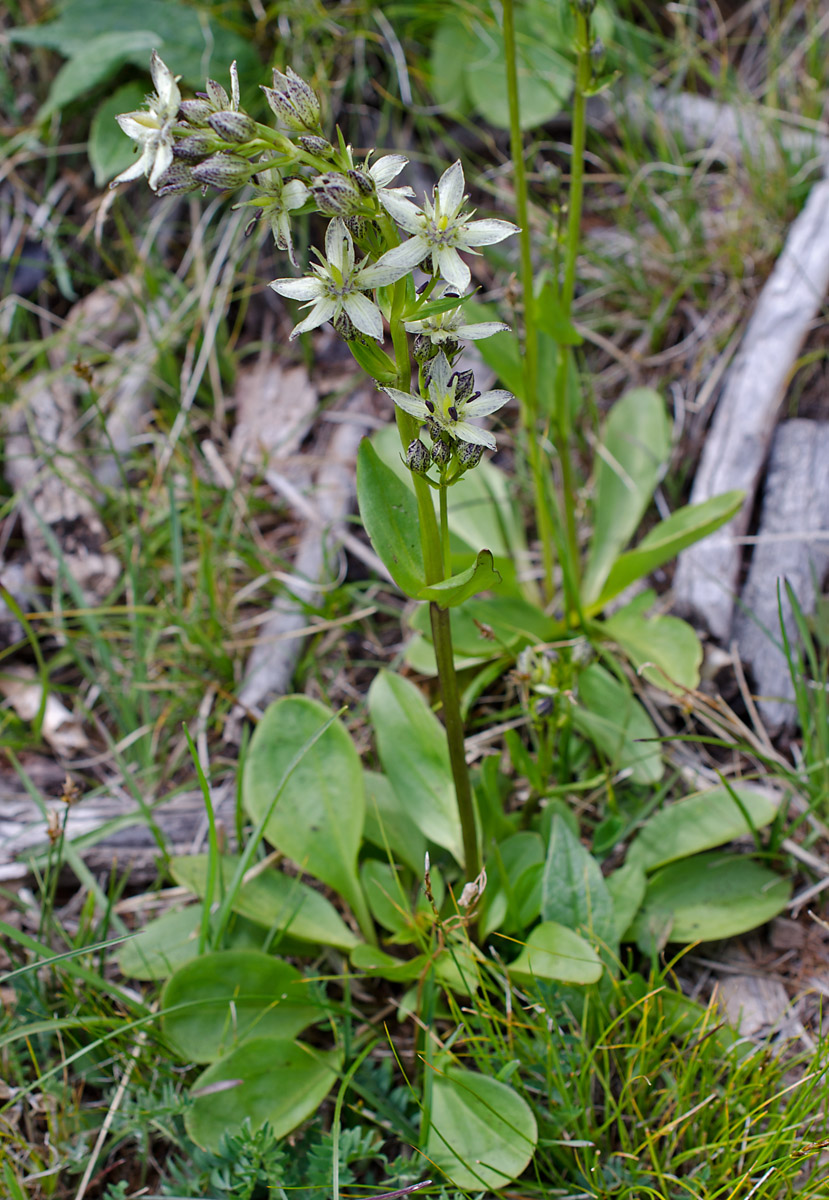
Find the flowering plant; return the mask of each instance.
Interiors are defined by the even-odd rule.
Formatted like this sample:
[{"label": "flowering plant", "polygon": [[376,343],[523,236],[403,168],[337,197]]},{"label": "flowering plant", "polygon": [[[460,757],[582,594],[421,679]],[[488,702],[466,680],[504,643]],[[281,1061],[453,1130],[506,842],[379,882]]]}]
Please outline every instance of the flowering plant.
[{"label": "flowering plant", "polygon": [[[231,191],[250,186],[254,193],[238,202],[268,223],[277,245],[298,270],[291,225],[296,215],[317,212],[329,218],[322,251],[305,276],[277,278],[269,285],[280,295],[301,302],[308,310],[291,331],[292,340],[330,321],[358,361],[391,398],[414,493],[418,551],[404,571],[412,529],[399,529],[389,513],[397,479],[366,442],[358,460],[358,496],[366,530],[393,577],[410,596],[429,600],[448,742],[463,834],[463,854],[468,882],[479,877],[480,862],[447,609],[497,582],[489,552],[483,549],[467,571],[451,576],[446,492],[495,447],[494,434],[477,423],[511,402],[506,390],[476,391],[471,370],[457,370],[462,341],[486,338],[509,328],[501,322],[468,323],[463,316],[463,296],[472,281],[465,255],[508,238],[518,227],[503,219],[472,219],[461,161],[451,164],[419,207],[409,186],[391,186],[408,163],[402,154],[358,157],[340,135],[336,146],[323,135],[320,102],[309,84],[290,69],[273,72],[272,86],[262,88],[279,129],[257,122],[242,109],[235,62],[230,68],[231,94],[212,79],[201,96],[182,101],[175,76],[154,51],[150,68],[157,93],[148,99],[147,110],[118,117],[123,130],[139,144],[140,157],[112,186],[144,176],[160,197],[211,187]],[[386,319],[392,355],[383,349]],[[418,268],[424,277],[419,291],[413,275]],[[412,356],[417,364],[416,386],[412,380]],[[420,436],[425,429],[432,444],[428,448]],[[438,491],[438,515],[431,494]]]}]

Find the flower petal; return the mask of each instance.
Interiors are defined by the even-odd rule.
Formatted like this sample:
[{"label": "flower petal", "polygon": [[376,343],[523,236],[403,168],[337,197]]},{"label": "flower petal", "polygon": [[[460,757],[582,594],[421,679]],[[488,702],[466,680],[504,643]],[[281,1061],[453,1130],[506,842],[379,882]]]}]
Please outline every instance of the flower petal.
[{"label": "flower petal", "polygon": [[478,417],[492,414],[514,399],[513,394],[506,390],[498,389],[483,393],[481,396],[466,402],[463,408],[464,417]]},{"label": "flower petal", "polygon": [[158,119],[154,113],[143,111],[137,111],[118,115],[116,119],[124,133],[132,139],[142,143],[157,135],[161,128]]},{"label": "flower petal", "polygon": [[384,187],[399,174],[408,163],[408,159],[402,155],[388,155],[380,157],[367,171],[378,188]]},{"label": "flower petal", "polygon": [[299,279],[281,278],[270,282],[268,286],[279,294],[295,300],[306,301],[320,300],[324,294],[323,286],[320,280],[310,277],[304,277]]},{"label": "flower petal", "polygon": [[150,69],[156,93],[167,116],[173,116],[177,113],[181,100],[180,92],[174,76],[155,50],[153,50],[151,58]]},{"label": "flower petal", "polygon": [[463,261],[456,250],[450,247],[440,247],[433,255],[433,261],[436,254],[438,268],[442,278],[462,292],[466,290],[471,280],[471,273],[469,268]]},{"label": "flower petal", "polygon": [[465,223],[458,231],[458,241],[460,245],[467,247],[495,244],[520,231],[512,222],[494,219],[472,221]]},{"label": "flower petal", "polygon": [[149,148],[145,148],[143,153],[127,168],[111,181],[110,188],[115,188],[118,184],[132,181],[144,175],[152,162],[153,157],[152,152]]},{"label": "flower petal", "polygon": [[377,306],[362,293],[353,293],[343,298],[343,309],[354,325],[359,331],[382,343],[383,337],[383,325],[381,313]]},{"label": "flower petal", "polygon": [[429,412],[423,399],[393,388],[385,387],[383,389],[398,406],[411,415],[421,420],[425,420],[429,416]]},{"label": "flower petal", "polygon": [[293,179],[286,183],[282,192],[282,204],[285,209],[289,211],[296,209],[302,206],[310,196],[309,190],[301,180],[297,179]]},{"label": "flower petal", "polygon": [[454,331],[456,337],[467,340],[478,340],[487,338],[498,333],[510,331],[510,326],[503,322],[483,322],[472,324],[461,324]]},{"label": "flower petal", "polygon": [[373,265],[363,268],[354,278],[355,284],[360,288],[383,286],[395,282],[407,274],[422,261],[429,251],[428,243],[421,237],[414,237],[388,251]]},{"label": "flower petal", "polygon": [[292,341],[302,333],[307,332],[323,324],[336,314],[338,306],[334,299],[326,297],[321,297],[302,322],[296,325],[289,336]]},{"label": "flower petal", "polygon": [[168,142],[164,141],[159,143],[156,148],[152,167],[148,175],[148,182],[150,187],[153,191],[157,190],[160,178],[173,162],[173,154],[172,147]]},{"label": "flower petal", "polygon": [[455,216],[463,202],[465,182],[461,161],[457,159],[442,175],[437,185],[437,193],[440,203],[440,210],[442,215]]},{"label": "flower petal", "polygon": [[452,371],[451,366],[443,351],[439,351],[429,365],[429,387],[431,392],[433,388],[439,399],[438,408],[442,407],[442,396],[447,392]]},{"label": "flower petal", "polygon": [[349,244],[351,249],[351,266],[353,266],[353,244],[350,233],[342,220],[338,217],[329,222],[325,238],[325,256],[328,262],[345,276],[350,268],[347,265]]},{"label": "flower petal", "polygon": [[421,210],[408,199],[401,195],[395,190],[384,190],[379,197],[380,202],[395,222],[406,231],[413,234],[418,234],[423,229],[423,221]]},{"label": "flower petal", "polygon": [[487,430],[481,429],[465,421],[460,421],[452,425],[451,430],[452,434],[462,441],[475,445],[479,445],[492,450],[496,450],[496,442],[494,436]]}]

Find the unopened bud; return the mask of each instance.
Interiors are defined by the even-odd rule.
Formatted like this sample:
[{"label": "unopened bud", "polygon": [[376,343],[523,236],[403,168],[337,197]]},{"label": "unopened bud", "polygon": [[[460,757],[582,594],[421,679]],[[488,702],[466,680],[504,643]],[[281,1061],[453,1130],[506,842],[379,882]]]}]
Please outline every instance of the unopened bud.
[{"label": "unopened bud", "polygon": [[334,216],[346,216],[354,214],[356,208],[360,205],[362,198],[360,191],[356,184],[344,174],[329,172],[319,176],[311,182],[310,188],[319,209],[324,214]]},{"label": "unopened bud", "polygon": [[221,190],[230,190],[244,185],[250,178],[254,170],[245,159],[225,153],[215,153],[192,169],[193,178],[199,183],[214,187]]},{"label": "unopened bud", "polygon": [[247,114],[229,111],[219,111],[212,114],[207,121],[210,127],[223,141],[240,144],[250,140],[256,135],[256,124]]},{"label": "unopened bud", "polygon": [[452,447],[440,437],[432,445],[431,453],[432,461],[439,467],[445,467],[451,462],[452,456]]},{"label": "unopened bud", "polygon": [[461,466],[465,469],[470,469],[475,467],[481,462],[484,447],[466,442],[460,442],[458,450],[458,456]]},{"label": "unopened bud", "polygon": [[596,6],[596,0],[571,0],[571,4],[581,15],[590,17]]},{"label": "unopened bud", "polygon": [[435,357],[438,352],[438,347],[432,343],[430,339],[426,335],[418,334],[415,338],[413,345],[413,352],[415,360],[422,365]]},{"label": "unopened bud", "polygon": [[335,331],[346,341],[350,341],[355,340],[358,336],[358,332],[347,313],[342,309],[336,316],[332,322]]},{"label": "unopened bud", "polygon": [[346,173],[364,195],[369,195],[373,194],[375,187],[374,183],[370,176],[365,172],[359,169],[349,169]]},{"label": "unopened bud", "polygon": [[216,81],[208,79],[205,84],[208,99],[214,110],[227,110],[230,106],[230,100],[224,88]]},{"label": "unopened bud", "polygon": [[157,195],[161,197],[176,194],[182,194],[196,190],[201,186],[193,177],[192,168],[182,163],[175,162],[163,172],[158,182]]},{"label": "unopened bud", "polygon": [[450,363],[456,358],[460,351],[460,344],[457,340],[448,339],[442,343],[441,348],[445,356]]},{"label": "unopened bud", "polygon": [[421,474],[427,471],[430,465],[430,457],[429,452],[425,444],[418,439],[415,439],[409,444],[406,455],[406,463],[410,470],[416,473]]},{"label": "unopened bud", "polygon": [[450,380],[450,386],[453,378],[455,381],[455,399],[456,405],[465,401],[471,396],[474,389],[474,373],[471,369],[459,372],[456,372]]},{"label": "unopened bud", "polygon": [[334,148],[325,138],[314,135],[303,135],[297,139],[297,144],[308,153],[318,156],[328,158],[333,156],[335,152]]},{"label": "unopened bud", "polygon": [[188,125],[198,128],[207,128],[208,120],[213,111],[209,102],[202,99],[188,99],[180,102],[179,114]]},{"label": "unopened bud", "polygon": [[285,75],[274,69],[273,74],[273,88],[263,88],[269,103],[275,114],[291,129],[316,132],[319,126],[321,111],[319,101],[310,87],[289,66]]},{"label": "unopened bud", "polygon": [[358,215],[352,215],[344,218],[344,223],[355,240],[359,240],[365,237],[368,231],[369,227],[372,223],[366,218]]},{"label": "unopened bud", "polygon": [[604,44],[601,39],[597,37],[594,41],[590,49],[590,57],[591,63],[594,69],[600,68],[604,62],[606,50]]},{"label": "unopened bud", "polygon": [[195,163],[203,160],[216,151],[217,147],[217,140],[212,133],[190,135],[176,140],[173,144],[173,152],[174,158]]}]

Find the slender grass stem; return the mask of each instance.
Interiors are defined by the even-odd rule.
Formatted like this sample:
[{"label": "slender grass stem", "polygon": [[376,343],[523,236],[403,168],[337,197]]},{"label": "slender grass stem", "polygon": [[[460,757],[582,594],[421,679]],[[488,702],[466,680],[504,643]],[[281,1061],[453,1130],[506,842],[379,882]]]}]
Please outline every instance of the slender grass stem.
[{"label": "slender grass stem", "polygon": [[538,413],[538,335],[535,299],[527,184],[520,116],[520,102],[518,90],[516,44],[513,0],[503,0],[503,29],[507,74],[511,153],[514,169],[517,215],[520,228],[520,270],[524,307],[524,357],[523,362],[524,396],[521,402],[521,417],[532,479],[536,524],[541,546],[543,573],[542,593],[547,601],[552,599],[554,589],[553,576],[553,537],[544,481],[544,462],[537,435]]}]

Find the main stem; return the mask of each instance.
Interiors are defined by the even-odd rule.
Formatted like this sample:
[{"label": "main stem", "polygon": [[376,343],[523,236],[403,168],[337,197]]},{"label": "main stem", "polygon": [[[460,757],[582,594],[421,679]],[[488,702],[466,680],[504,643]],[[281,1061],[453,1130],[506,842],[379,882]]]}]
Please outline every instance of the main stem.
[{"label": "main stem", "polygon": [[520,227],[520,271],[524,304],[524,358],[523,362],[524,396],[521,402],[521,417],[532,479],[537,529],[541,545],[543,572],[542,592],[547,602],[553,597],[553,533],[545,486],[543,457],[537,433],[538,415],[538,338],[531,245],[528,193],[520,118],[514,12],[513,0],[503,0],[503,29],[507,75],[511,154],[513,162],[516,199],[516,210]]},{"label": "main stem", "polygon": [[[448,610],[430,601],[430,614],[446,735],[462,833],[466,878],[468,882],[477,879],[481,869],[471,785],[465,757],[464,730],[454,659]],[[448,576],[448,517],[446,507],[445,487],[441,489],[441,524],[444,536],[438,526],[430,486],[422,476],[411,472],[418,509],[426,584],[434,584]],[[399,313],[404,296],[401,285],[396,285],[390,324],[398,374],[398,387],[409,392],[411,384],[411,367],[407,337]],[[404,451],[417,433],[417,422],[396,405],[396,420]]]}]

